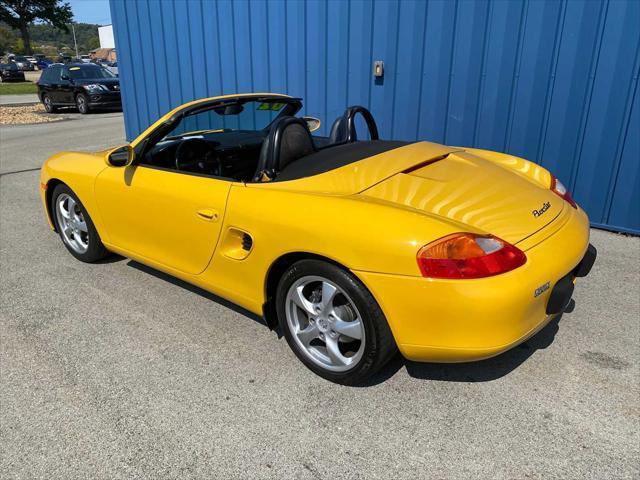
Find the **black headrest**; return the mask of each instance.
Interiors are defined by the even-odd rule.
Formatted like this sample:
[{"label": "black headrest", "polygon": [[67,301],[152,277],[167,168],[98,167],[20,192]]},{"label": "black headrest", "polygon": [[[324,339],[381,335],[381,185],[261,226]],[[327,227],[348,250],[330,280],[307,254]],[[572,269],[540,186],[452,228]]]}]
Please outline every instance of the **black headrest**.
[{"label": "black headrest", "polygon": [[275,178],[279,172],[292,162],[315,151],[315,147],[306,122],[300,118],[287,116],[277,119],[271,126],[269,133],[263,142],[254,181],[261,181],[265,175],[271,179]]}]

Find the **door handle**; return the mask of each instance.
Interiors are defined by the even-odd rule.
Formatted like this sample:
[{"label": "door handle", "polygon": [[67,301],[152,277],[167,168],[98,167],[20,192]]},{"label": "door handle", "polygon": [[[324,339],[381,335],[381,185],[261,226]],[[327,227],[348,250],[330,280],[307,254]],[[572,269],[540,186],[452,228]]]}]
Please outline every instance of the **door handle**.
[{"label": "door handle", "polygon": [[218,213],[216,210],[210,209],[201,209],[197,211],[197,215],[201,218],[210,221],[216,222],[218,219]]}]

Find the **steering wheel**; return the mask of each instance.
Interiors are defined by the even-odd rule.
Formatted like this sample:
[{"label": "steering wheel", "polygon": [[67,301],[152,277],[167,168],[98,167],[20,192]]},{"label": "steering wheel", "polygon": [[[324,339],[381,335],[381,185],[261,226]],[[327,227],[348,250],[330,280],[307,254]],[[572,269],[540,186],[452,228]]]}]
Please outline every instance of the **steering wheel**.
[{"label": "steering wheel", "polygon": [[200,138],[187,138],[181,142],[176,150],[175,157],[175,164],[176,170],[180,171],[199,172],[211,174],[217,176],[221,176],[222,169],[220,160],[215,154],[214,150],[208,142]]}]

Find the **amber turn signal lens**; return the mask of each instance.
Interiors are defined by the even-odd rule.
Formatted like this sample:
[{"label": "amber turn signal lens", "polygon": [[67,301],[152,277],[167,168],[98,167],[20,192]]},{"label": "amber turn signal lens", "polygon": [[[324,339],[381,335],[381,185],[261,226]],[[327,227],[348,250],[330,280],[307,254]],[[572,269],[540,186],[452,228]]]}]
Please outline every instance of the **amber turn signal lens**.
[{"label": "amber turn signal lens", "polygon": [[492,235],[481,235],[470,233],[457,233],[442,238],[422,247],[417,253],[417,262],[423,277],[436,278],[461,279],[481,278],[496,275],[510,271],[526,263],[526,255],[518,248]]}]

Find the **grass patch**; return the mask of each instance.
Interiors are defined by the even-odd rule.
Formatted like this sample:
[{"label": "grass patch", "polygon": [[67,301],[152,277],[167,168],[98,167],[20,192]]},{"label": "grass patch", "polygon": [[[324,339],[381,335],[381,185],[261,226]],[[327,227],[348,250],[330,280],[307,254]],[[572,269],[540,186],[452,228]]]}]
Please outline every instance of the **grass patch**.
[{"label": "grass patch", "polygon": [[25,94],[33,94],[37,93],[37,84],[30,82],[19,82],[14,83],[2,82],[0,85],[0,95]]}]

